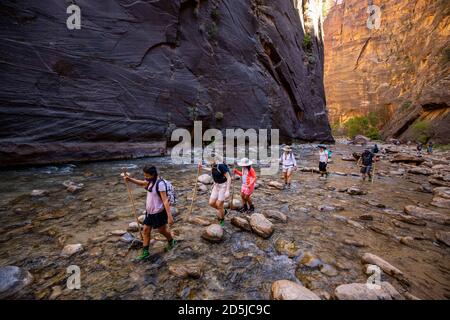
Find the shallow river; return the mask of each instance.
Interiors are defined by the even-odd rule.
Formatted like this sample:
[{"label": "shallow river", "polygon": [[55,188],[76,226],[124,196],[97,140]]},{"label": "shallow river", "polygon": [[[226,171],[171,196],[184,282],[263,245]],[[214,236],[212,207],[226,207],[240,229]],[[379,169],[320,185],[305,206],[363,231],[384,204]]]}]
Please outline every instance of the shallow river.
[{"label": "shallow river", "polygon": [[[449,227],[431,223],[421,226],[393,222],[393,217],[389,212],[402,212],[405,205],[420,203],[428,206],[433,195],[416,191],[420,183],[426,182],[426,177],[420,176],[401,177],[393,176],[377,177],[374,183],[362,182],[360,177],[349,174],[359,172],[355,163],[342,161],[341,154],[351,152],[349,145],[335,145],[333,161],[329,166],[330,172],[344,172],[346,176],[331,174],[326,181],[319,179],[319,175],[311,172],[295,172],[292,190],[269,189],[267,183],[272,180],[280,180],[280,176],[260,177],[261,187],[255,190],[254,199],[257,212],[267,209],[274,209],[288,215],[288,223],[274,222],[276,232],[267,240],[234,227],[228,217],[224,226],[225,238],[221,244],[211,244],[200,238],[204,227],[186,222],[185,215],[189,208],[196,172],[196,166],[171,166],[169,157],[40,167],[2,171],[0,186],[0,222],[3,229],[0,238],[0,265],[15,265],[26,268],[34,275],[34,282],[17,294],[14,298],[48,299],[54,290],[63,289],[57,299],[269,299],[272,282],[282,279],[299,280],[307,287],[323,296],[333,293],[339,284],[367,281],[360,255],[366,252],[376,254],[404,272],[408,285],[384,274],[381,279],[389,281],[400,293],[407,291],[422,299],[450,299],[450,248],[435,241],[434,232],[438,230],[448,231]],[[125,186],[119,175],[122,167],[126,166],[133,175],[140,176],[143,164],[156,164],[164,178],[172,181],[178,193],[177,215],[172,229],[179,243],[173,251],[164,254],[165,239],[154,232],[150,260],[143,262],[132,261],[139,252],[108,232],[119,229],[125,230],[134,219]],[[183,279],[169,273],[169,266],[194,263],[200,266],[203,274],[199,279]],[[81,290],[66,290],[66,267],[77,264],[81,270]],[[307,144],[295,148],[301,166],[317,167],[317,156]],[[215,212],[207,206],[208,194],[200,192],[193,214],[215,221]],[[65,259],[59,255],[66,244],[82,243],[85,251]],[[278,252],[276,243],[281,240],[291,241],[298,252],[290,258]],[[322,268],[298,267],[298,263],[307,252],[320,259]],[[67,180],[85,184],[78,193],[68,193],[62,183]],[[133,193],[140,213],[144,207],[145,191],[134,187]],[[353,196],[338,191],[352,185],[367,191],[367,195]],[[336,212],[324,212],[317,210],[320,205],[342,206],[345,210]],[[51,193],[44,197],[30,197],[32,189],[46,189]],[[363,241],[368,247],[355,247],[344,243],[345,239]],[[405,246],[397,239],[404,236],[412,236],[415,240]],[[378,171],[394,167],[386,161],[383,161]],[[106,240],[95,243],[87,240],[106,235]],[[359,219],[362,214],[373,216],[373,221]],[[239,181],[234,181],[235,192],[239,191]],[[357,146],[351,150],[361,151]],[[347,223],[349,218],[356,223]],[[239,214],[233,211],[230,216]]]}]

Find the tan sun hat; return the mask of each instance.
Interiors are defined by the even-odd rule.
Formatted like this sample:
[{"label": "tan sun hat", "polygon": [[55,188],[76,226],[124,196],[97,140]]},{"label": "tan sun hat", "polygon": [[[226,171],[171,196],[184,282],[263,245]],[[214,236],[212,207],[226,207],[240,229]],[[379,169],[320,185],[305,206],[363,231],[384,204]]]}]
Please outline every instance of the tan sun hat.
[{"label": "tan sun hat", "polygon": [[284,151],[292,151],[292,150],[291,146],[286,145],[287,146],[285,146],[281,149]]},{"label": "tan sun hat", "polygon": [[250,159],[246,158],[245,158],[241,159],[241,160],[237,162],[238,166],[239,166],[243,167],[252,165],[253,163]]}]

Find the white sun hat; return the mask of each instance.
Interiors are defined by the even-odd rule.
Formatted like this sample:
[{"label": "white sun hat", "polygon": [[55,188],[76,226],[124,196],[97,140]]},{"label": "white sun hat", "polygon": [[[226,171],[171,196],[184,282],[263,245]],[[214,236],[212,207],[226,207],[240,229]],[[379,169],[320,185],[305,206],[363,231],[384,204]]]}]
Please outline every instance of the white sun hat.
[{"label": "white sun hat", "polygon": [[237,162],[238,166],[245,167],[245,166],[249,166],[253,164],[253,162],[247,158],[244,158],[242,159]]},{"label": "white sun hat", "polygon": [[292,151],[292,150],[291,146],[285,145],[287,146],[284,146],[282,150],[285,151]]}]

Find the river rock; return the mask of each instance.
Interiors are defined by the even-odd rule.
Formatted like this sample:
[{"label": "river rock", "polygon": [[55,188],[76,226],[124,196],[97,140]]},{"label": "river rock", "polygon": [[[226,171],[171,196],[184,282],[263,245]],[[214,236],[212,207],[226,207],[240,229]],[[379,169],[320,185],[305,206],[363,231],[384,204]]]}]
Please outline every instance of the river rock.
[{"label": "river rock", "polygon": [[84,186],[84,184],[82,183],[78,183],[78,184],[72,181],[68,180],[63,182],[63,186],[65,186],[67,191],[73,193],[80,191]]},{"label": "river rock", "polygon": [[138,217],[138,219],[139,223],[142,224],[143,224],[143,223],[145,219],[145,214],[141,215]]},{"label": "river rock", "polygon": [[425,193],[431,193],[433,192],[433,188],[431,186],[424,184],[421,185],[421,186],[416,189],[419,191]]},{"label": "river rock", "polygon": [[220,225],[216,224],[212,224],[206,228],[205,229],[202,235],[202,238],[210,242],[216,243],[222,241],[223,235],[223,229]]},{"label": "river rock", "polygon": [[46,196],[49,195],[49,191],[48,190],[34,189],[36,190],[32,190],[32,192],[30,194],[31,196],[36,197]]},{"label": "river rock", "polygon": [[272,283],[271,294],[271,298],[274,300],[320,300],[319,296],[313,292],[299,284],[292,281],[286,280],[279,280]]},{"label": "river rock", "polygon": [[325,264],[319,267],[319,269],[321,273],[326,275],[330,277],[334,277],[338,275],[338,271],[333,267],[331,265]]},{"label": "river rock", "polygon": [[380,288],[374,288],[370,287],[365,283],[356,283],[346,284],[338,286],[335,290],[335,295],[338,300],[403,300],[402,296],[398,292],[390,283],[386,282],[380,282]]},{"label": "river rock", "polygon": [[341,159],[341,160],[346,161],[353,161],[353,162],[357,160],[351,155],[343,155]]},{"label": "river rock", "polygon": [[436,197],[440,197],[446,199],[450,199],[450,188],[448,187],[435,187],[432,192]]},{"label": "river rock", "polygon": [[436,207],[441,208],[450,209],[450,199],[438,197],[434,197],[432,200],[431,205]]},{"label": "river rock", "polygon": [[236,216],[231,218],[231,224],[232,224],[237,227],[247,231],[251,231],[252,230],[250,224],[247,219],[246,219],[239,217]]},{"label": "river rock", "polygon": [[410,155],[403,154],[399,154],[395,156],[394,157],[394,158],[390,160],[390,162],[395,163],[413,163],[417,165],[419,165],[425,161],[425,159],[424,158]]},{"label": "river rock", "polygon": [[323,205],[319,205],[317,208],[319,211],[324,212],[342,211],[344,210],[344,208],[340,206]]},{"label": "river rock", "polygon": [[414,242],[414,238],[410,236],[399,237],[399,242],[405,245],[410,245]]},{"label": "river rock", "polygon": [[83,251],[84,249],[82,245],[83,244],[69,244],[71,245],[66,245],[63,249],[61,253],[61,256],[65,257],[69,257],[75,254]]},{"label": "river rock", "polygon": [[367,246],[364,242],[351,239],[346,239],[344,240],[344,244],[345,244],[358,247],[365,247]]},{"label": "river rock", "polygon": [[168,269],[169,269],[169,272],[175,276],[182,278],[188,278],[199,279],[202,275],[202,269],[200,264],[191,264],[187,263],[189,264],[170,265]]},{"label": "river rock", "polygon": [[286,255],[290,258],[293,258],[298,255],[299,251],[299,249],[294,242],[283,239],[278,239],[275,244],[275,247],[277,251],[280,255]]},{"label": "river rock", "polygon": [[421,226],[425,226],[426,224],[427,223],[422,220],[412,216],[401,214],[400,214],[395,218],[398,220],[409,224]]},{"label": "river rock", "polygon": [[208,191],[208,187],[202,183],[200,183],[197,188],[198,191],[205,193]]},{"label": "river rock", "polygon": [[427,176],[432,174],[433,172],[432,170],[427,168],[421,167],[414,167],[409,169],[408,168],[407,172],[412,174],[427,175]]},{"label": "river rock", "polygon": [[362,214],[364,215],[360,215],[359,218],[360,220],[369,221],[373,221],[374,219],[374,217],[372,215],[368,214]]},{"label": "river rock", "polygon": [[264,238],[269,238],[272,234],[274,230],[273,225],[269,220],[265,218],[262,214],[255,213],[251,215],[249,222],[252,229],[256,234]]},{"label": "river rock", "polygon": [[207,226],[211,225],[211,221],[205,218],[197,216],[190,216],[188,220],[188,222],[194,224],[203,226]]},{"label": "river rock", "polygon": [[199,182],[205,185],[209,185],[214,183],[212,182],[214,182],[212,177],[208,174],[203,174],[199,176],[198,179]]},{"label": "river rock", "polygon": [[[242,202],[238,197],[237,199],[237,195],[235,195],[233,199],[233,205],[232,210],[240,210],[238,209],[242,208]],[[230,204],[229,202],[225,202],[224,204],[224,208],[230,208]]]},{"label": "river rock", "polygon": [[364,226],[357,222],[353,220],[349,219],[347,219],[347,223],[355,227],[360,229],[364,229]]},{"label": "river rock", "polygon": [[9,266],[0,266],[0,299],[4,299],[9,297],[13,295],[32,283],[34,277],[26,270],[16,266]]},{"label": "river rock", "polygon": [[365,253],[362,257],[362,261],[367,264],[373,264],[379,266],[383,271],[392,276],[396,277],[403,276],[403,272],[386,261],[379,257],[373,254],[369,253]]},{"label": "river rock", "polygon": [[450,247],[450,232],[444,231],[437,231],[435,234],[437,240],[441,242]]},{"label": "river rock", "polygon": [[276,181],[270,181],[268,184],[269,187],[274,188],[279,190],[283,190],[284,188],[284,184],[280,182]]},{"label": "river rock", "polygon": [[434,211],[419,207],[410,205],[406,206],[405,205],[404,212],[407,214],[426,220],[434,222],[439,224],[450,225],[450,215],[444,214],[439,213]]},{"label": "river rock", "polygon": [[265,210],[264,212],[263,210],[263,215],[267,218],[268,218],[280,221],[284,223],[286,223],[288,218],[287,217],[286,215],[276,210]]},{"label": "river rock", "polygon": [[126,233],[128,232],[125,230],[114,230],[109,233],[109,234],[113,236],[121,236],[125,234]]},{"label": "river rock", "polygon": [[450,187],[450,183],[442,179],[444,178],[440,176],[434,177],[435,176],[428,178],[428,182],[433,185],[441,187]]},{"label": "river rock", "polygon": [[129,223],[129,225],[127,231],[132,232],[138,232],[139,230],[139,226],[137,222],[133,222]]},{"label": "river rock", "polygon": [[305,252],[298,264],[301,267],[307,267],[313,269],[317,269],[323,266],[323,264],[321,260],[313,254],[309,252]]},{"label": "river rock", "polygon": [[367,192],[358,188],[353,186],[353,187],[348,188],[347,193],[350,195],[363,195],[367,194]]}]

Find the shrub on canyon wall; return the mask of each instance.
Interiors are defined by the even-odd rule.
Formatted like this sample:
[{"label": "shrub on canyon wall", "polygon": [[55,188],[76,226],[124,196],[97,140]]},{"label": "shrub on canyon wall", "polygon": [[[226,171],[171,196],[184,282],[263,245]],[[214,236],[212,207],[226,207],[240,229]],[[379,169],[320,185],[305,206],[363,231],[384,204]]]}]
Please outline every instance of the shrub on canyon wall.
[{"label": "shrub on canyon wall", "polygon": [[357,116],[350,119],[344,124],[345,131],[347,136],[353,138],[357,135],[363,135],[368,137],[373,140],[377,140],[382,139],[378,129],[379,121],[378,116],[374,113],[370,113],[366,116]]}]

